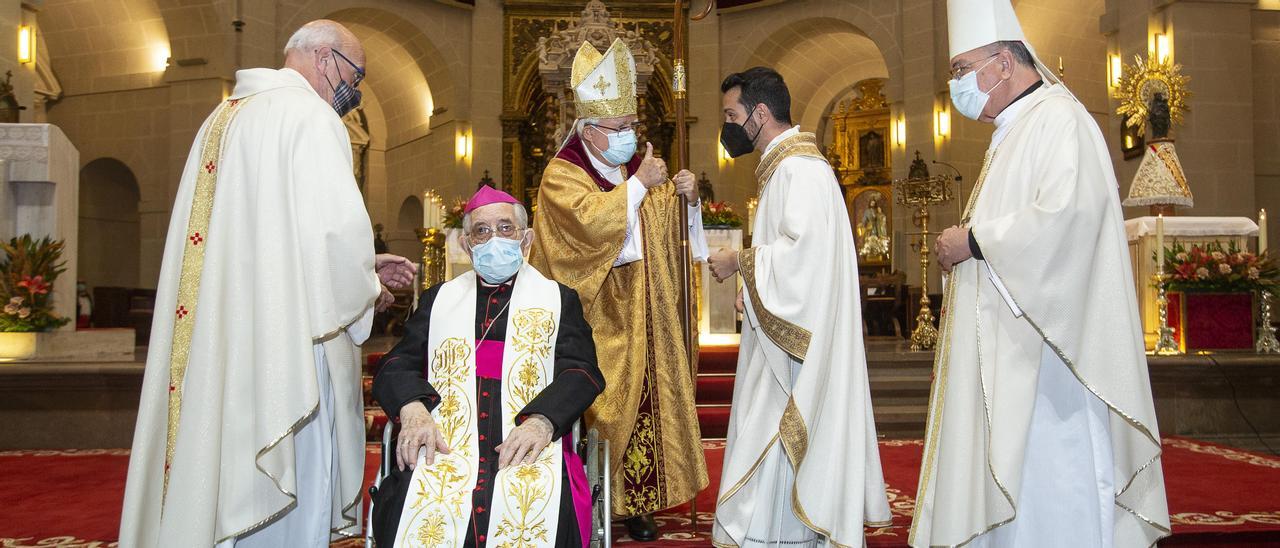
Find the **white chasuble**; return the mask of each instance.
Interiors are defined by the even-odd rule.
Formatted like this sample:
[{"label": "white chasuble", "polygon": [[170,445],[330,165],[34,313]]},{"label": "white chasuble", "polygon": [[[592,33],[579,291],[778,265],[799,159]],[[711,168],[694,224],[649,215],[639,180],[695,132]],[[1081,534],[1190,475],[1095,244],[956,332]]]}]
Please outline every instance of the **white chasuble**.
[{"label": "white chasuble", "polygon": [[[452,452],[438,455],[429,467],[421,455],[415,468],[399,523],[395,545],[416,547],[463,546],[472,514],[472,492],[477,484],[480,457],[497,458],[497,454],[479,456],[478,432],[475,324],[477,277],[471,270],[442,285],[432,309],[428,345],[430,352],[426,377],[441,399],[431,414]],[[519,412],[553,381],[556,339],[561,315],[560,287],[527,264],[520,269],[512,291],[502,363],[502,419],[504,440],[515,427]],[[497,472],[489,513],[488,546],[554,547],[562,492],[563,451],[560,443],[550,443],[532,464],[511,465]]]},{"label": "white chasuble", "polygon": [[[133,547],[211,546],[266,530],[298,513],[301,477],[325,478],[330,499],[306,502],[319,537],[359,536],[358,509],[364,470],[363,418],[358,345],[367,336],[379,287],[374,265],[370,223],[351,171],[351,148],[343,123],[300,74],[290,70],[251,69],[238,72],[235,90],[210,116],[196,137],[176,195],[158,285],[153,325],[123,505],[119,545]],[[298,432],[321,421],[329,443],[312,444],[325,455],[299,455]],[[299,464],[322,461],[324,469],[316,477],[299,471]]]},{"label": "white chasuble", "polygon": [[[762,187],[753,233],[754,246],[739,255],[746,307],[723,470],[712,541],[719,546],[809,543],[819,534],[832,546],[863,546],[864,524],[888,525],[890,518],[875,433],[862,337],[856,252],[850,222],[832,169],[819,152],[813,135],[792,128],[771,142],[756,173]],[[759,530],[772,537],[759,539]],[[799,522],[803,529],[785,525]]]},{"label": "white chasuble", "polygon": [[1004,545],[1033,546],[1150,546],[1169,532],[1158,435],[1117,186],[1105,142],[1090,114],[1061,85],[1048,85],[1020,100],[997,119],[996,137],[969,201],[966,220],[985,259],[957,264],[947,283],[916,509],[909,540],[913,546]]}]

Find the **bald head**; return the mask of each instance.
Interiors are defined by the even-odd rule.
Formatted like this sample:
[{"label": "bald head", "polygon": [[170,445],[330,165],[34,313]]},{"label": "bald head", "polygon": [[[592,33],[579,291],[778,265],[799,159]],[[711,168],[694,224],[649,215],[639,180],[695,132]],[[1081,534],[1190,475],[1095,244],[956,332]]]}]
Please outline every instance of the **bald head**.
[{"label": "bald head", "polygon": [[335,89],[342,80],[353,86],[357,85],[356,72],[365,70],[365,53],[357,37],[346,27],[334,21],[321,19],[307,23],[292,35],[285,46],[285,66],[300,73],[323,99],[332,103]]}]

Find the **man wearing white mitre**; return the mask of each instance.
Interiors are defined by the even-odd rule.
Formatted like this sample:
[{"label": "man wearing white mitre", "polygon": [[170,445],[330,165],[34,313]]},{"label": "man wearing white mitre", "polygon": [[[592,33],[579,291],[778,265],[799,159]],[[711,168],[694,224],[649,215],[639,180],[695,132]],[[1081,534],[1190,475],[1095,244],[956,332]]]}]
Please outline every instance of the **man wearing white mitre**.
[{"label": "man wearing white mitre", "polygon": [[359,344],[370,334],[374,311],[393,301],[387,288],[408,287],[416,268],[401,257],[375,255],[370,222],[352,172],[351,147],[341,116],[358,106],[365,54],[354,34],[335,22],[321,20],[306,24],[287,42],[284,68],[239,70],[233,93],[216,108],[197,135],[176,196],[158,286],[154,321],[124,500],[120,537],[121,547],[321,547],[335,538],[360,535],[359,509],[365,457]]},{"label": "man wearing white mitre", "polygon": [[1009,0],[949,0],[948,9],[953,105],[964,117],[995,124],[995,132],[960,226],[948,227],[938,238],[938,256],[948,279],[917,503],[909,541],[914,546],[1148,547],[1169,533],[1160,447],[1118,191],[1104,138],[1090,114],[1038,59],[1025,38]]}]

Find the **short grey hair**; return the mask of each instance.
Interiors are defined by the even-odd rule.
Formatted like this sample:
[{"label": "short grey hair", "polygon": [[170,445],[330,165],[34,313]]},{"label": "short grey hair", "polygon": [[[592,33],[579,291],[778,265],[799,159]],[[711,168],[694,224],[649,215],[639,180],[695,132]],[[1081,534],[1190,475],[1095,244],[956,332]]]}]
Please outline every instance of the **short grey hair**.
[{"label": "short grey hair", "polygon": [[574,126],[574,133],[581,136],[586,126],[591,125],[599,125],[601,120],[598,118],[585,118],[577,120]]},{"label": "short grey hair", "polygon": [[1017,63],[1026,67],[1036,69],[1035,60],[1030,51],[1024,43],[1020,41],[1013,40],[1011,41],[999,41],[986,46],[986,54],[995,55],[1003,51],[1009,51]]},{"label": "short grey hair", "polygon": [[324,47],[335,48],[342,45],[344,38],[335,24],[307,24],[298,29],[288,40],[284,49],[285,56],[291,51],[308,51]]},{"label": "short grey hair", "polygon": [[[511,203],[514,210],[515,221],[517,228],[523,230],[529,228],[529,220],[527,211],[523,205],[519,203]],[[471,213],[468,212],[463,215],[462,224],[463,234],[470,234],[471,222]]]}]

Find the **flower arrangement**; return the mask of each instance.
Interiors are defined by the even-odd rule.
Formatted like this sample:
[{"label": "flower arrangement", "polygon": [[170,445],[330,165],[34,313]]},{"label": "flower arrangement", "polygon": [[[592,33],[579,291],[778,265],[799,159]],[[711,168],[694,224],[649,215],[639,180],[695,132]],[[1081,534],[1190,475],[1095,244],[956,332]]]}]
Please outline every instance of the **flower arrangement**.
[{"label": "flower arrangement", "polygon": [[1225,248],[1219,241],[1202,245],[1192,245],[1189,249],[1181,243],[1176,241],[1164,250],[1166,266],[1169,276],[1165,286],[1166,290],[1192,292],[1248,292],[1262,290],[1273,290],[1280,285],[1280,262],[1269,253],[1260,256],[1241,249],[1233,242]]},{"label": "flower arrangement", "polygon": [[742,218],[734,212],[731,206],[726,202],[705,202],[702,207],[702,221],[704,227],[724,227],[737,228],[742,226]]},{"label": "flower arrangement", "polygon": [[52,285],[65,268],[60,260],[64,247],[64,242],[46,237],[36,241],[28,234],[11,240],[6,244],[0,244],[6,256],[0,262],[0,301],[5,303],[0,313],[0,332],[35,332],[52,330],[66,324],[70,319],[59,317],[52,312]]},{"label": "flower arrangement", "polygon": [[444,228],[462,228],[462,224],[466,202],[462,199],[458,198],[449,209],[443,221]]}]

